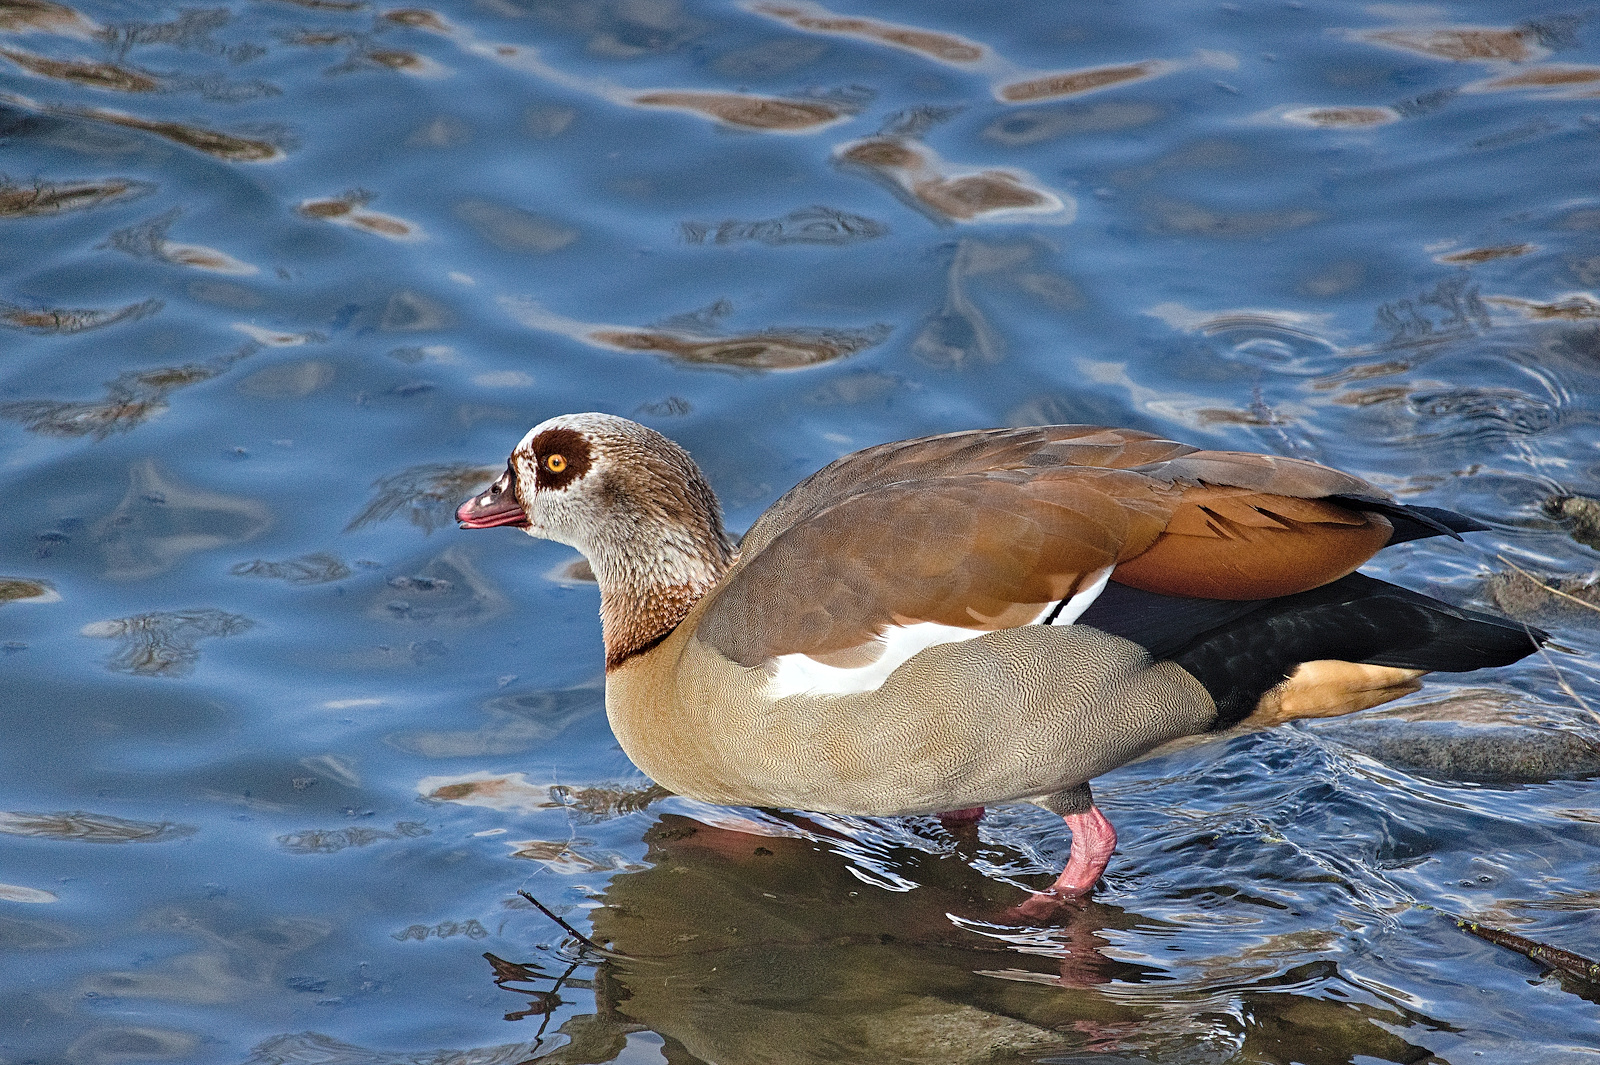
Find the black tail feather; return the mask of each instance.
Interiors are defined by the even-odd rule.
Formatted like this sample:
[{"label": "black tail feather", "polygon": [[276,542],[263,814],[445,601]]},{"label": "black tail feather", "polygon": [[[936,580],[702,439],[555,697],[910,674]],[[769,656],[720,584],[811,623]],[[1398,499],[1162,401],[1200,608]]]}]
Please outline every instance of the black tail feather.
[{"label": "black tail feather", "polygon": [[1455,607],[1430,597],[1357,573],[1310,591],[1268,600],[1240,602],[1176,598],[1111,584],[1079,621],[1129,638],[1151,650],[1153,657],[1173,660],[1199,679],[1219,705],[1218,729],[1249,716],[1263,693],[1279,684],[1302,662],[1324,659],[1434,671],[1459,672],[1509,664],[1536,650],[1548,634],[1507,619]]},{"label": "black tail feather", "polygon": [[1464,532],[1487,531],[1490,527],[1462,514],[1442,508],[1402,504],[1376,497],[1345,495],[1328,497],[1329,501],[1348,505],[1354,509],[1378,512],[1388,519],[1395,528],[1387,546],[1438,535],[1447,535],[1461,541]]}]

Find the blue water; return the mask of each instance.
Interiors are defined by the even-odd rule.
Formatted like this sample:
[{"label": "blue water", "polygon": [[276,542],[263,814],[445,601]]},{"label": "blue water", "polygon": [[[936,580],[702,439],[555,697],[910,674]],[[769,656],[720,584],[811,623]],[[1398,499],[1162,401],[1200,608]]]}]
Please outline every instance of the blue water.
[{"label": "blue water", "polygon": [[[1600,519],[1552,514],[1562,497],[1600,495],[1600,35],[1589,11],[1515,5],[862,3],[831,15],[876,21],[852,37],[824,9],[687,0],[508,0],[401,10],[356,0],[257,0],[216,6],[0,0],[0,950],[0,1062],[444,1063],[583,1062],[1578,1062],[1600,1054],[1600,991],[1455,929],[1453,913],[1597,957],[1599,631],[1593,612],[1532,582],[1591,599]],[[453,529],[451,508],[487,481],[530,424],[585,409],[638,417],[691,450],[741,530],[792,483],[842,453],[885,440],[984,425],[1087,421],[1325,462],[1493,527],[1465,544],[1432,540],[1388,551],[1367,570],[1462,604],[1506,610],[1554,632],[1550,652],[1498,672],[1441,678],[1405,702],[1349,720],[1220,738],[1125,767],[1096,784],[1122,839],[1106,880],[1059,928],[1019,930],[1000,917],[1066,857],[1060,821],[1032,808],[1001,809],[959,840],[930,820],[874,821],[716,810],[649,792],[604,723],[597,595],[559,544]],[[883,26],[929,30],[957,63],[883,42]],[[615,953],[586,953],[518,893],[524,889]],[[1011,101],[1044,74],[1137,66],[1134,74],[1055,79],[1056,96]],[[773,131],[775,112],[817,125]]]}]

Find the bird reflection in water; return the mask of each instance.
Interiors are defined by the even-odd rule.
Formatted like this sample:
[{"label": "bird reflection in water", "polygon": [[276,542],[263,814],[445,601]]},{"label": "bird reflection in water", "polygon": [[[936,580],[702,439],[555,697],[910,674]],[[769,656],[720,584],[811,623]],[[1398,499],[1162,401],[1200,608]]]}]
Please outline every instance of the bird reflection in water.
[{"label": "bird reflection in water", "polygon": [[[650,868],[613,877],[591,916],[590,946],[574,940],[535,959],[510,960],[486,953],[496,985],[523,998],[507,1021],[539,1021],[525,1065],[589,1065],[623,1057],[634,1033],[655,1033],[663,1056],[675,1065],[728,1062],[804,1065],[864,1060],[880,1065],[943,1065],[1035,1061],[1042,1055],[1107,1054],[1119,1062],[1182,1060],[1295,1060],[1311,1065],[1348,1065],[1350,1046],[1375,1060],[1432,1061],[1428,1051],[1395,1033],[1417,1026],[1437,1031],[1438,1021],[1363,990],[1327,962],[1315,962],[1317,978],[1340,989],[1325,999],[1302,994],[1306,968],[1284,971],[1285,959],[1304,955],[1304,943],[1270,938],[1208,958],[1188,957],[1181,944],[1195,929],[1084,898],[1057,912],[1049,928],[1017,924],[1007,914],[1026,892],[980,869],[1013,862],[1015,855],[977,839],[976,824],[908,820],[917,845],[886,846],[881,837],[852,835],[852,822],[786,814],[759,822],[705,807],[697,818],[667,812],[644,834]],[[1135,960],[1141,940],[1166,942],[1176,965],[1169,968]],[[572,991],[594,993],[594,1012],[555,1017],[571,1005]],[[887,875],[903,889],[884,894],[870,886]],[[541,935],[545,918],[529,909],[530,929]]]},{"label": "bird reflection in water", "polygon": [[892,875],[917,888],[887,897],[869,885],[881,876],[848,856],[860,843],[827,820],[787,814],[762,823],[718,817],[719,825],[668,812],[645,833],[650,868],[613,877],[592,920],[591,939],[601,947],[592,981],[573,982],[579,956],[556,953],[557,968],[488,956],[500,987],[529,997],[529,1005],[506,1019],[542,1016],[547,1026],[563,987],[593,986],[598,1012],[569,1019],[560,1029],[574,1041],[540,1061],[610,1061],[630,1031],[653,1030],[686,1050],[685,1061],[837,1061],[845,1048],[879,1062],[992,1061],[1095,1043],[1103,1023],[1126,1024],[1136,1016],[1106,1000],[1061,994],[1059,990],[1159,979],[1158,971],[1104,955],[1102,929],[1129,929],[1145,918],[1084,899],[1061,911],[1051,929],[1020,927],[1006,916],[1028,893],[974,869],[974,858],[1010,858],[978,840],[973,826],[955,826],[954,842],[928,819],[910,823],[931,846],[894,848]]}]

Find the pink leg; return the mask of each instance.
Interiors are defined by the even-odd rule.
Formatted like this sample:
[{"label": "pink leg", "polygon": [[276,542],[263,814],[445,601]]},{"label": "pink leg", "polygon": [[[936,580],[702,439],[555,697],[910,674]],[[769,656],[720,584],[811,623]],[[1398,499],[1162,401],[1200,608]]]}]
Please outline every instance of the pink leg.
[{"label": "pink leg", "polygon": [[1077,895],[1087,893],[1101,877],[1116,846],[1117,838],[1115,828],[1096,806],[1091,806],[1087,811],[1065,816],[1064,820],[1073,834],[1068,864],[1050,891],[1059,895]]},{"label": "pink leg", "polygon": [[1015,909],[1019,915],[1034,918],[1045,917],[1054,912],[1065,899],[1087,894],[1102,875],[1116,846],[1117,838],[1114,827],[1098,808],[1091,805],[1087,811],[1065,815],[1064,819],[1072,834],[1072,843],[1068,862],[1062,874],[1047,891],[1035,894]]},{"label": "pink leg", "polygon": [[968,824],[974,824],[983,818],[985,807],[976,807],[942,812],[938,816],[946,828]]}]

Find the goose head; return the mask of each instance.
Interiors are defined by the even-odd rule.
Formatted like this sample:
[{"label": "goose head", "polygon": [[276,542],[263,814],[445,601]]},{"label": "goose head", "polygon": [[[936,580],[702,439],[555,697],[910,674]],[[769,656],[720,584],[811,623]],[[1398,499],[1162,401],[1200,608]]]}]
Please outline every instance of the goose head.
[{"label": "goose head", "polygon": [[697,465],[682,448],[655,430],[623,418],[597,412],[554,417],[532,428],[511,452],[505,472],[484,492],[462,503],[455,516],[464,530],[509,526],[576,548],[588,559],[599,584],[609,666],[659,641],[717,581],[730,565],[733,549],[723,527],[719,502]]}]

